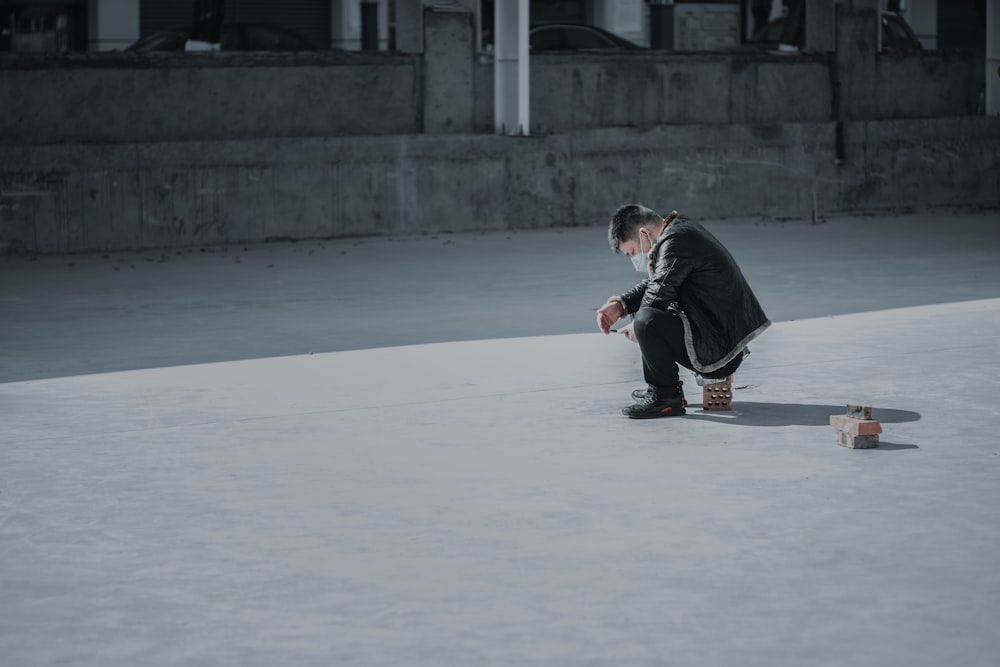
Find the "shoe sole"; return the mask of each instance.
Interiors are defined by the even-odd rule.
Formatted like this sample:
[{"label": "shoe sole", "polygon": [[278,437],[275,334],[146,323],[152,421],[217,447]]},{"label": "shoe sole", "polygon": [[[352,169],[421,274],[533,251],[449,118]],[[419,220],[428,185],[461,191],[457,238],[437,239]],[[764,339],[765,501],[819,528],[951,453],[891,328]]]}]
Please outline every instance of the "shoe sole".
[{"label": "shoe sole", "polygon": [[671,408],[666,411],[658,412],[634,414],[627,414],[626,416],[631,419],[647,419],[664,418],[682,416],[686,414],[686,410],[683,406],[678,408]]}]

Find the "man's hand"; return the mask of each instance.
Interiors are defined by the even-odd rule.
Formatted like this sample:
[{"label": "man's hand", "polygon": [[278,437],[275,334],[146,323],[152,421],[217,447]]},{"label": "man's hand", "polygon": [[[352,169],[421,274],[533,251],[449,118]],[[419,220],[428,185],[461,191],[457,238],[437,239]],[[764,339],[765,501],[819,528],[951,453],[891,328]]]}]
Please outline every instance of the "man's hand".
[{"label": "man's hand", "polygon": [[597,311],[597,322],[600,329],[603,333],[607,335],[612,324],[626,315],[625,310],[620,302],[614,301],[606,304]]},{"label": "man's hand", "polygon": [[633,330],[634,322],[627,325],[618,329],[618,333],[626,336],[632,343],[638,343]]}]

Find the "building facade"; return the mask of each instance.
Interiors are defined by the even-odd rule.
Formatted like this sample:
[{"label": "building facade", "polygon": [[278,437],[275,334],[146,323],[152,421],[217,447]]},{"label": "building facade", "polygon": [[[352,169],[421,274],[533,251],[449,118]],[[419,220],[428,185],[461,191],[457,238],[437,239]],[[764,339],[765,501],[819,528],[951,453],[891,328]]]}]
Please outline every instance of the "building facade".
[{"label": "building facade", "polygon": [[[102,51],[120,49],[151,33],[190,24],[194,3],[181,0],[0,0],[0,51],[33,52],[72,51]],[[721,43],[711,35],[700,41],[690,31],[719,32],[731,28],[733,45],[750,39],[759,27],[760,17],[781,18],[798,0],[696,0],[675,3],[661,0],[531,0],[532,23],[559,22],[586,23],[601,27],[643,46],[655,45],[658,18],[668,7],[671,14],[685,12],[687,43],[709,50]],[[283,0],[280,4],[266,0],[224,0],[226,21],[279,25],[301,34],[322,48],[360,50],[366,21],[375,22],[367,28],[378,34],[378,49],[394,49],[397,8],[409,3],[452,5],[473,11],[480,33],[491,24],[495,0],[457,0],[429,3],[424,0]],[[911,26],[926,48],[985,48],[985,1],[956,2],[944,0],[869,0],[887,10],[896,10]],[[489,45],[480,35],[480,48]]]}]

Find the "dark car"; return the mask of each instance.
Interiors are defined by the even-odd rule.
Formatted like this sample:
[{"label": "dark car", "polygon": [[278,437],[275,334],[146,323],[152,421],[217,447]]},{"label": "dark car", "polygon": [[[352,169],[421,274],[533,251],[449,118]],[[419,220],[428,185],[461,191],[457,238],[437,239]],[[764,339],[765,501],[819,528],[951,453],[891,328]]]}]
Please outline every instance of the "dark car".
[{"label": "dark car", "polygon": [[902,16],[894,13],[882,12],[882,48],[887,49],[923,49],[922,43]]},{"label": "dark car", "polygon": [[529,43],[531,52],[550,51],[563,51],[596,49],[611,50],[633,50],[643,48],[630,41],[598,27],[584,24],[566,23],[549,23],[532,26],[529,32]]},{"label": "dark car", "polygon": [[[911,49],[922,49],[922,44],[903,17],[894,13],[882,12],[882,48],[886,50]],[[786,20],[784,16],[771,21],[761,28],[745,46],[755,49],[778,49],[780,44],[789,43],[782,40],[786,26]]]},{"label": "dark car", "polygon": [[[311,39],[278,25],[251,23],[227,23],[222,25],[220,44],[221,51],[290,51],[315,50],[319,48]],[[126,51],[136,52],[171,51],[183,51],[190,32],[190,27],[180,27],[152,33],[127,47]]]}]

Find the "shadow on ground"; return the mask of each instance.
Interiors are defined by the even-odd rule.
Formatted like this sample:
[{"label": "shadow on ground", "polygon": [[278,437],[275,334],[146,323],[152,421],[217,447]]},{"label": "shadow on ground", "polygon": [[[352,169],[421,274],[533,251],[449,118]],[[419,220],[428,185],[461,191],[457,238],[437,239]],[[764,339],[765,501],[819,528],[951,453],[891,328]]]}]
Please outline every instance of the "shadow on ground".
[{"label": "shadow on ground", "polygon": [[[741,402],[735,403],[732,411],[724,412],[692,412],[689,406],[688,416],[699,419],[707,419],[727,424],[771,427],[794,426],[814,426],[829,425],[830,415],[844,414],[845,406],[787,403]],[[921,414],[905,410],[875,408],[872,417],[884,423],[899,423],[917,421],[921,419]],[[898,449],[909,446],[898,445]]]},{"label": "shadow on ground", "polygon": [[898,450],[919,449],[918,445],[908,444],[902,444],[880,441],[877,448],[866,450],[859,450],[862,451],[880,451],[878,450],[887,451]]}]

